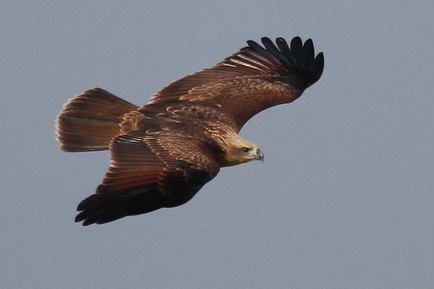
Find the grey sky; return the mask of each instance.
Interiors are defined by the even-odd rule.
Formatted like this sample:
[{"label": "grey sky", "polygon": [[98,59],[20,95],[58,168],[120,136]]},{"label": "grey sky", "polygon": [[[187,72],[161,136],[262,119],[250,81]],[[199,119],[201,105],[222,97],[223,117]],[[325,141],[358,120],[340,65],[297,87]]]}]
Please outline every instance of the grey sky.
[{"label": "grey sky", "polygon": [[[2,1],[0,12],[1,53],[0,62],[2,95],[0,108],[2,149],[0,166],[2,189],[0,208],[0,288],[301,288],[344,289],[375,288],[434,288],[434,15],[434,1],[191,1],[139,1]],[[317,52],[324,51],[326,64],[323,77],[296,102],[267,110],[253,118],[241,132],[242,136],[260,146],[266,157],[265,163],[256,162],[225,169],[191,201],[183,206],[136,217],[129,217],[107,225],[84,227],[73,222],[77,203],[95,191],[109,163],[108,152],[69,154],[59,151],[54,132],[54,120],[66,101],[83,90],[94,87],[101,87],[138,105],[146,104],[150,96],[172,80],[214,64],[243,47],[248,39],[259,41],[262,36],[313,39]]]}]

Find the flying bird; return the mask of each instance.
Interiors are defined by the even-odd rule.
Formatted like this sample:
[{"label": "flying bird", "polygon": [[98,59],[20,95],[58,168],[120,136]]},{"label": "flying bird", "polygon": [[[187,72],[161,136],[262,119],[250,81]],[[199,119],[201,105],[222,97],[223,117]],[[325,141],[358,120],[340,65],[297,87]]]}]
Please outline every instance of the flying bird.
[{"label": "flying bird", "polygon": [[100,88],[87,90],[68,101],[57,118],[56,128],[61,150],[71,152],[110,150],[111,164],[95,193],[82,201],[78,206],[75,221],[86,225],[107,223],[128,216],[147,213],[162,208],[176,207],[189,201],[204,185],[215,177],[221,168],[264,159],[263,154],[258,146],[240,137],[238,133],[243,126],[252,116],[272,106],[291,102],[298,98],[306,88],[318,81],[322,74],[324,65],[324,53],[315,54],[311,38],[304,42],[298,37],[293,38],[289,46],[283,38],[277,38],[274,44],[268,37],[261,38],[263,46],[253,41],[247,41],[247,46],[210,68],[183,77],[169,84],[154,95],[146,105],[140,107],[130,103]]}]

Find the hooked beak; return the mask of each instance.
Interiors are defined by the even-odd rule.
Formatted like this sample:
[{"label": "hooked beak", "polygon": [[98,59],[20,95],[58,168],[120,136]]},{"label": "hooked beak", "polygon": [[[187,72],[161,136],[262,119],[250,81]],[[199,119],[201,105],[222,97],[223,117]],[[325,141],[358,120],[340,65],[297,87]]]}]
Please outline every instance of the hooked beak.
[{"label": "hooked beak", "polygon": [[259,148],[256,152],[255,158],[256,160],[260,160],[260,161],[264,162],[264,155]]}]

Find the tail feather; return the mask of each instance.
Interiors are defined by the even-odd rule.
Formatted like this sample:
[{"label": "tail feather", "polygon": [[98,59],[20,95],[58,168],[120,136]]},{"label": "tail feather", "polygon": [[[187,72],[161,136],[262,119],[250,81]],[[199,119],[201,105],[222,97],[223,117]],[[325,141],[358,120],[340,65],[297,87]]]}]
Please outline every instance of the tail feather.
[{"label": "tail feather", "polygon": [[57,138],[61,143],[60,148],[65,151],[72,152],[103,150],[108,149],[109,143],[120,131],[120,125],[122,118],[125,114],[138,109],[138,107],[100,88],[94,88],[74,97],[66,103],[63,110],[58,117],[56,126]]}]

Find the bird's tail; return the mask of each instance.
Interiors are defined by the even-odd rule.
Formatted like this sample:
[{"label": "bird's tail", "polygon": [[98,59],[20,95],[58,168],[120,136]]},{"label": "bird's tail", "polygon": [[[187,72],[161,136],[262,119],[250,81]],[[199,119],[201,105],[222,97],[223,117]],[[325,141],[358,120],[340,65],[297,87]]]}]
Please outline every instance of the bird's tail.
[{"label": "bird's tail", "polygon": [[64,108],[57,118],[56,128],[57,138],[61,143],[60,149],[70,152],[76,152],[102,150],[108,149],[109,143],[114,137],[120,133],[120,125],[123,115],[139,108],[138,107],[100,88],[89,89],[71,99],[64,105]]}]

